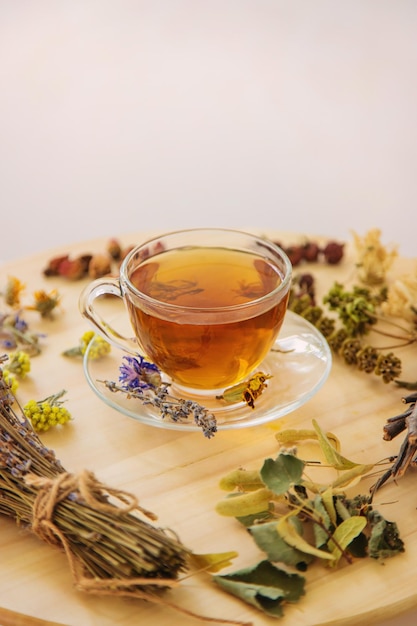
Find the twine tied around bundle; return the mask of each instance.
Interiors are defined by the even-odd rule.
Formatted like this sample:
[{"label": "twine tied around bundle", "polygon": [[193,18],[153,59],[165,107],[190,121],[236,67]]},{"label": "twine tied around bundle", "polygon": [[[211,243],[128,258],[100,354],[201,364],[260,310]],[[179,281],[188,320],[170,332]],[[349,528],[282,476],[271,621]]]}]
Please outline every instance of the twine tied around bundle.
[{"label": "twine tied around bundle", "polygon": [[[115,521],[137,510],[151,520],[158,519],[152,512],[140,506],[136,497],[126,491],[110,488],[97,479],[92,472],[84,470],[78,476],[64,471],[53,478],[41,477],[34,474],[26,474],[24,479],[27,486],[34,488],[37,492],[33,505],[32,531],[41,539],[51,545],[63,549],[67,558],[75,585],[78,590],[93,594],[137,598],[168,607],[201,621],[240,626],[252,626],[251,622],[233,620],[204,616],[170,602],[156,593],[157,588],[172,588],[179,584],[179,580],[162,577],[130,577],[123,578],[115,577],[103,578],[87,576],[81,560],[73,551],[70,540],[54,520],[56,508],[60,503],[72,498],[79,504],[84,504],[96,511],[111,515]],[[100,540],[100,531],[91,531],[90,541]],[[123,506],[117,507],[108,501],[110,496],[121,502]],[[165,535],[160,529],[161,537]]]},{"label": "twine tied around bundle", "polygon": [[[137,510],[153,521],[158,517],[150,511],[140,506],[136,497],[125,491],[110,488],[97,479],[92,472],[85,470],[78,475],[66,472],[60,474],[53,478],[40,477],[32,474],[25,475],[25,483],[29,486],[36,488],[38,492],[33,505],[32,531],[41,539],[51,545],[63,548],[68,560],[76,587],[80,590],[95,593],[104,592],[113,595],[123,595],[122,589],[139,585],[174,586],[178,584],[176,580],[157,578],[141,578],[137,577],[124,579],[114,578],[92,578],[85,576],[81,570],[79,560],[71,548],[70,541],[54,521],[55,508],[61,502],[72,496],[76,501],[87,505],[97,511],[117,517],[121,517]],[[107,496],[112,496],[121,502],[125,506],[117,507],[109,503]],[[96,540],[100,540],[100,533],[96,532]],[[139,592],[138,597],[145,597],[144,593]],[[94,540],[94,530],[89,539]]]}]

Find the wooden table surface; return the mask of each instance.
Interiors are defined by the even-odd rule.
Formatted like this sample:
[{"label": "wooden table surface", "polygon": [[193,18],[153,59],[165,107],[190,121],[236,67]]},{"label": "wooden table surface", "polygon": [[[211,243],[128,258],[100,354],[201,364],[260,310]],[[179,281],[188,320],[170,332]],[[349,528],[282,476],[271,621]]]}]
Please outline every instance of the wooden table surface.
[{"label": "wooden table surface", "polygon": [[[259,468],[264,458],[277,455],[278,447],[274,435],[278,428],[311,428],[311,419],[316,419],[322,428],[334,432],[341,440],[343,454],[359,462],[373,462],[398,452],[402,436],[392,442],[382,441],[382,428],[387,418],[402,411],[401,391],[393,385],[385,385],[378,377],[353,371],[335,357],[327,382],[304,406],[275,422],[245,429],[220,431],[209,441],[199,432],[183,432],[150,427],[121,414],[106,405],[95,395],[86,382],[81,360],[61,357],[62,351],[78,344],[79,338],[89,328],[78,311],[78,296],[86,281],[70,282],[61,278],[44,278],[42,271],[51,257],[64,253],[104,252],[107,241],[95,240],[76,244],[65,250],[50,250],[34,257],[3,265],[0,269],[1,289],[11,274],[27,284],[22,300],[28,299],[35,290],[57,288],[62,297],[62,304],[53,321],[43,321],[34,313],[27,314],[31,329],[45,332],[40,355],[32,359],[31,374],[19,385],[18,400],[40,399],[64,388],[68,391],[66,405],[75,419],[69,424],[41,435],[45,445],[54,450],[66,469],[74,473],[88,468],[101,480],[111,486],[129,491],[137,496],[143,506],[158,515],[158,525],[172,528],[185,544],[197,553],[236,550],[239,554],[229,571],[257,563],[264,557],[247,533],[234,519],[221,517],[215,512],[215,504],[225,496],[217,484],[223,475],[236,467]],[[313,565],[307,573],[306,595],[297,605],[287,605],[281,624],[295,626],[344,626],[376,623],[417,606],[417,588],[414,577],[417,571],[417,477],[412,469],[404,478],[383,488],[374,504],[388,520],[397,521],[406,549],[405,553],[382,563],[367,558],[334,571]],[[94,597],[75,590],[65,556],[6,518],[0,518],[0,606],[70,626],[104,626],[142,624],[161,626],[172,624],[191,625],[201,623],[168,609],[139,601]],[[172,600],[190,610],[213,617],[251,621],[258,626],[277,623],[219,589],[206,574],[190,576],[169,596]],[[344,261],[338,266],[312,265],[320,291],[324,291],[336,280],[346,282],[354,276],[353,252],[348,245]],[[416,380],[416,347],[401,349],[404,378]],[[393,276],[413,271],[416,263],[414,259],[397,259],[389,275]],[[268,233],[285,244],[294,243],[295,235],[288,233]],[[125,244],[138,243],[145,238],[142,233],[120,238]],[[362,493],[368,486],[361,484],[357,489]]]}]

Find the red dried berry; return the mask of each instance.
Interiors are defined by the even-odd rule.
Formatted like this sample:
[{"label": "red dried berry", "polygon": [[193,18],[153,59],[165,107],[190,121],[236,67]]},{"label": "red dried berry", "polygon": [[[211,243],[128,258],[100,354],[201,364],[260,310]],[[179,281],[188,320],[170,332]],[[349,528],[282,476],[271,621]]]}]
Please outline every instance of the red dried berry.
[{"label": "red dried berry", "polygon": [[329,264],[338,264],[343,257],[344,253],[344,245],[336,242],[330,241],[325,247],[322,251],[326,261]]},{"label": "red dried berry", "polygon": [[286,248],[285,251],[290,260],[293,267],[297,266],[303,259],[303,250],[302,246],[293,245]]},{"label": "red dried berry", "polygon": [[121,254],[122,254],[122,250],[120,244],[117,239],[113,238],[109,240],[107,247],[107,251],[112,258],[112,259],[116,261],[120,260]]},{"label": "red dried berry", "polygon": [[319,254],[320,250],[319,246],[315,243],[313,242],[306,242],[308,243],[304,244],[302,249],[303,253],[303,258],[308,262],[316,262],[318,259]]}]

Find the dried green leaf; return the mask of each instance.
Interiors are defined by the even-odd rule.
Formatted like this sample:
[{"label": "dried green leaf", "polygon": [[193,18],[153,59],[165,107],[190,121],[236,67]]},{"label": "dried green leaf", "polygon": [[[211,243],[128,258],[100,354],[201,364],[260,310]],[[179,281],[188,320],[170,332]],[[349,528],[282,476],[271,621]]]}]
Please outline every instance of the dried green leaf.
[{"label": "dried green leaf", "polygon": [[318,435],[320,446],[328,464],[332,466],[338,470],[344,470],[351,469],[359,464],[349,460],[340,454],[334,447],[325,433],[321,429],[316,421],[317,420],[313,420],[313,425]]},{"label": "dried green leaf", "polygon": [[238,553],[234,551],[229,551],[231,552],[199,554],[191,553],[190,559],[197,569],[213,573],[217,572],[224,568],[229,566],[232,564],[232,560],[238,556]]},{"label": "dried green leaf", "polygon": [[404,544],[399,535],[398,527],[395,522],[387,521],[379,512],[374,510],[368,514],[368,520],[371,526],[371,533],[368,544],[369,550],[369,554],[372,558],[379,559],[389,558],[405,551]]},{"label": "dried green leaf", "polygon": [[360,479],[374,468],[374,464],[357,464],[357,465],[346,471],[337,478],[331,485],[333,489],[337,489],[350,487],[357,483]]},{"label": "dried green leaf", "polygon": [[323,500],[320,496],[316,496],[313,501],[314,510],[320,523],[314,523],[313,526],[315,542],[315,546],[320,549],[326,549],[329,538],[329,533],[336,527],[337,523],[332,521],[328,513],[327,509]]},{"label": "dried green leaf", "polygon": [[236,518],[241,524],[247,528],[255,524],[265,523],[275,518],[272,505],[271,504],[269,510],[256,513],[250,515],[238,516]]},{"label": "dried green leaf", "polygon": [[[259,548],[265,552],[269,560],[273,562],[280,562],[289,566],[293,566],[302,571],[306,570],[308,564],[312,561],[314,557],[291,546],[284,540],[277,530],[277,523],[275,521],[262,524],[256,524],[248,528],[248,530]],[[289,521],[296,526],[298,532],[302,535],[302,525],[298,518],[292,516]]]},{"label": "dried green leaf", "polygon": [[348,507],[343,498],[339,497],[337,497],[334,502],[336,511],[338,516],[342,521],[346,519],[349,519],[352,515]]},{"label": "dried green leaf", "polygon": [[337,527],[330,540],[328,546],[335,560],[330,564],[333,566],[337,565],[344,551],[355,538],[363,531],[367,524],[367,519],[362,516],[353,516],[343,521],[338,527]]},{"label": "dried green leaf", "polygon": [[220,481],[219,485],[222,490],[227,491],[232,491],[237,488],[241,491],[251,491],[256,490],[263,486],[263,483],[260,477],[258,470],[253,470],[235,469],[223,477]]},{"label": "dried green leaf", "polygon": [[260,472],[261,479],[267,487],[277,495],[285,494],[292,485],[301,484],[305,463],[292,454],[280,453],[275,460],[269,458],[265,460]]},{"label": "dried green leaf", "polygon": [[296,530],[293,524],[290,523],[288,519],[289,515],[285,515],[277,522],[277,531],[282,538],[291,546],[307,554],[326,560],[334,560],[335,556],[329,552],[317,548],[305,540]]},{"label": "dried green leaf", "polygon": [[[319,437],[315,430],[307,429],[286,429],[276,433],[275,437],[280,444],[285,445],[293,445],[301,441],[311,440],[318,441]],[[336,450],[340,450],[340,442],[338,438],[333,433],[327,432],[326,435],[328,439],[332,444]]]},{"label": "dried green leaf", "polygon": [[335,526],[337,525],[337,515],[335,507],[333,489],[330,487],[321,493],[321,498],[326,511],[329,517],[330,522]]},{"label": "dried green leaf", "polygon": [[229,574],[213,576],[213,580],[226,591],[267,614],[273,617],[281,617],[283,613],[283,604],[289,602],[297,602],[304,594],[305,579],[298,574],[291,574],[275,566],[265,559],[253,567],[245,568]]},{"label": "dried green leaf", "polygon": [[273,494],[268,488],[262,488],[255,491],[242,494],[234,494],[229,497],[224,499],[217,503],[216,508],[217,513],[221,515],[235,517],[242,517],[259,513],[265,512],[269,510],[269,503]]}]

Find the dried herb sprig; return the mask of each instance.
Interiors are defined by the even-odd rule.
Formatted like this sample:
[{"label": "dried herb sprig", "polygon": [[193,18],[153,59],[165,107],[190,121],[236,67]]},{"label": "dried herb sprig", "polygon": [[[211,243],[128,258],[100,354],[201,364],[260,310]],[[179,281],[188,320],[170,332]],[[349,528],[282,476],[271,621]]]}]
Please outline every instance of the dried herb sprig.
[{"label": "dried herb sprig", "polygon": [[205,437],[210,438],[217,432],[217,424],[215,416],[207,409],[195,401],[174,397],[169,390],[169,384],[162,382],[160,372],[157,366],[145,360],[141,355],[136,357],[124,356],[120,368],[119,384],[108,380],[100,381],[112,392],[122,392],[129,398],[134,398],[139,400],[144,404],[153,406],[159,410],[162,419],[169,419],[175,422],[180,422],[191,419],[201,428]]},{"label": "dried herb sprig", "polygon": [[[333,352],[342,357],[345,363],[367,373],[373,373],[381,377],[385,384],[398,380],[402,370],[402,360],[393,352],[393,348],[400,348],[417,342],[417,332],[403,327],[392,320],[388,320],[378,312],[386,299],[385,287],[373,292],[365,287],[355,286],[350,290],[336,282],[324,296],[322,306],[316,304],[315,298],[314,277],[310,275],[303,275],[295,284],[290,297],[289,308],[317,327],[327,340]],[[395,338],[396,344],[382,347],[370,345],[365,339],[370,332],[377,333],[386,337]],[[394,332],[387,330],[387,323],[394,328]],[[337,317],[326,314],[326,308]],[[379,324],[383,321],[384,325]]]},{"label": "dried herb sprig", "polygon": [[[145,405],[151,405],[158,410],[162,418],[178,422],[193,420],[196,425],[200,427],[205,437],[212,438],[217,431],[217,423],[215,415],[205,407],[193,400],[175,397],[170,391],[170,384],[162,381],[160,370],[156,365],[145,360],[143,356],[124,356],[119,371],[119,383],[108,380],[97,381],[106,386],[108,390],[114,393],[122,392],[130,399],[138,399]],[[267,381],[271,376],[262,372],[256,372],[247,380],[224,390],[223,394],[215,397],[227,403],[244,402],[250,407],[254,409],[256,399],[262,394],[267,387]]]},{"label": "dried herb sprig", "polygon": [[373,495],[384,484],[391,478],[397,479],[403,476],[411,465],[417,463],[417,392],[414,392],[402,398],[402,402],[408,405],[406,410],[395,416],[389,418],[383,428],[383,436],[384,440],[390,441],[406,430],[407,434],[397,454],[391,467],[383,474],[372,488]]},{"label": "dried herb sprig", "polygon": [[[292,591],[289,601],[296,602],[305,594],[297,572],[305,572],[317,559],[331,568],[336,568],[342,558],[352,564],[356,559],[368,557],[383,560],[404,552],[404,545],[395,522],[387,521],[373,506],[370,494],[348,497],[344,491],[359,478],[370,474],[376,464],[359,464],[340,454],[340,445],[335,435],[323,431],[313,419],[314,430],[282,430],[275,434],[282,447],[277,457],[265,459],[260,469],[235,469],[222,478],[220,486],[229,495],[217,503],[216,509],[219,514],[234,517],[245,526],[257,545],[267,555],[265,560],[240,577],[240,572],[216,577],[217,582],[240,597],[251,598],[251,590],[255,588],[262,598],[263,589],[268,589],[267,601],[258,603],[258,608],[274,616],[282,615],[282,603],[289,600],[285,596],[277,594],[274,585],[277,576],[275,568],[285,567],[280,572],[280,577]],[[320,463],[301,460],[297,453],[296,444],[305,440],[316,440],[320,446],[327,467],[332,467],[337,471],[335,479],[326,485],[312,480],[312,471],[305,468],[317,467]],[[265,571],[265,563],[269,563],[271,567]],[[235,582],[231,588],[230,579]]]},{"label": "dried herb sprig", "polygon": [[[151,590],[160,587],[169,587],[181,571],[185,569],[187,560],[187,549],[176,539],[133,514],[137,510],[154,520],[154,515],[141,508],[135,498],[121,491],[105,487],[88,471],[77,477],[67,472],[51,450],[47,449],[36,434],[20,407],[16,410],[17,401],[11,402],[10,391],[0,372],[0,512],[11,516],[34,532],[47,542],[64,550],[68,558],[77,587],[90,591],[116,591],[133,595],[137,592],[147,594],[147,580],[152,583]],[[111,502],[112,497],[122,503],[122,509]]]},{"label": "dried herb sprig", "polygon": [[0,314],[0,350],[15,350],[19,349],[24,351],[31,356],[36,356],[41,352],[40,341],[41,335],[31,332],[28,324],[23,318],[21,312],[13,312]]},{"label": "dried herb sprig", "polygon": [[180,574],[188,569],[192,554],[172,531],[155,526],[156,515],[139,505],[137,498],[130,493],[104,485],[89,470],[77,475],[67,472],[52,450],[46,448],[32,427],[3,377],[1,365],[8,357],[4,356],[0,358],[0,514],[10,516],[48,544],[62,550],[67,558],[76,588],[91,594],[117,596],[142,599],[171,608],[202,621],[249,626],[247,622],[202,616],[177,605],[163,597],[162,592],[177,585]]}]

